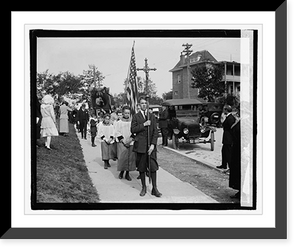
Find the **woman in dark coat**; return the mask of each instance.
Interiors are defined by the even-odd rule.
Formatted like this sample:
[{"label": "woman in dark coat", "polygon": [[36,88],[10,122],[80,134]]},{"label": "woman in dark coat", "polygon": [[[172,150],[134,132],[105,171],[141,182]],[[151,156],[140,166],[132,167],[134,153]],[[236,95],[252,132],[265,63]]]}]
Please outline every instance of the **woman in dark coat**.
[{"label": "woman in dark coat", "polygon": [[230,169],[229,182],[229,187],[230,187],[239,191],[233,196],[232,197],[238,198],[240,197],[241,179],[241,137],[240,124],[240,120],[236,120],[236,122],[232,125],[231,130],[233,140],[232,151],[232,156],[231,161],[229,165]]}]

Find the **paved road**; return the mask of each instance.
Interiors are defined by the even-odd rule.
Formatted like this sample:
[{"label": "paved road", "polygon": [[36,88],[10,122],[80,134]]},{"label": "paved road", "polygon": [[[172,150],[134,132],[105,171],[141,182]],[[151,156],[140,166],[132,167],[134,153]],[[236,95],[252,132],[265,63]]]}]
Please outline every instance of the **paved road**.
[{"label": "paved road", "polygon": [[100,142],[96,140],[97,147],[92,147],[89,136],[87,140],[81,139],[81,135],[77,133],[82,148],[85,161],[92,181],[98,192],[101,202],[136,203],[214,203],[218,203],[218,202],[191,185],[178,179],[166,171],[161,166],[158,172],[158,188],[163,195],[160,199],[150,194],[152,187],[148,185],[147,193],[144,197],[140,197],[139,195],[141,188],[141,184],[140,180],[137,180],[138,172],[136,171],[131,172],[132,181],[128,181],[125,179],[118,179],[117,161],[110,161],[111,167],[107,169],[103,169],[103,162],[100,156]]},{"label": "paved road", "polygon": [[[206,165],[212,168],[216,169],[216,165],[217,166],[221,165],[221,161],[222,159],[221,154],[223,129],[222,128],[218,128],[216,132],[213,134],[215,134],[215,138],[214,151],[211,151],[211,147],[210,143],[199,143],[195,144],[191,143],[186,143],[180,144],[180,146],[178,150],[174,150],[172,147],[172,142],[170,139],[168,142],[168,147],[165,148],[167,148],[181,155],[182,155]],[[160,137],[157,144],[161,144],[161,138]]]}]

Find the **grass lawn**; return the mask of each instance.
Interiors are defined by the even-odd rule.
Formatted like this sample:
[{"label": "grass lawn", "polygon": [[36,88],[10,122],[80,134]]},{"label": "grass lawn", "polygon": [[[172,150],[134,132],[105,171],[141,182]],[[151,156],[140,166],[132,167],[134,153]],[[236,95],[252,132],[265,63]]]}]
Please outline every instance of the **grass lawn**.
[{"label": "grass lawn", "polygon": [[52,150],[48,150],[44,147],[44,143],[42,137],[39,141],[41,147],[37,147],[37,179],[36,183],[37,193],[37,203],[97,203],[100,201],[96,190],[93,185],[86,166],[83,155],[82,150],[73,125],[69,123],[69,134],[67,137],[61,136],[52,137],[51,144]]}]

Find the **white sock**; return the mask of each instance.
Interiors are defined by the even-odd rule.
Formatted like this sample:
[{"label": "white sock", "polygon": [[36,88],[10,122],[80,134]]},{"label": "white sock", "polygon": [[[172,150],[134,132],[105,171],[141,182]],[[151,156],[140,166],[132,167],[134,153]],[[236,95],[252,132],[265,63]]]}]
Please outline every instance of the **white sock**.
[{"label": "white sock", "polygon": [[46,146],[49,148],[50,148],[51,136],[47,136],[47,142]]}]

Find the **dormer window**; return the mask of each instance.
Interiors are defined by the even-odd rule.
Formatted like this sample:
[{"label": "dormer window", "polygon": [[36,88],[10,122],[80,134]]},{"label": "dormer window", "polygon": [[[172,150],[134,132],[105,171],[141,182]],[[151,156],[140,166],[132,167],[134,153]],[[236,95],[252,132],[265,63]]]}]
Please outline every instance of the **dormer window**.
[{"label": "dormer window", "polygon": [[192,63],[200,61],[201,57],[200,53],[198,56],[190,59],[190,63]]}]

